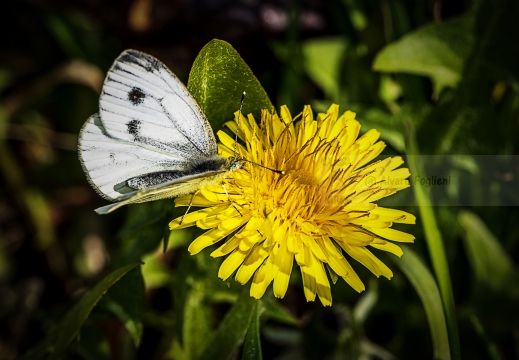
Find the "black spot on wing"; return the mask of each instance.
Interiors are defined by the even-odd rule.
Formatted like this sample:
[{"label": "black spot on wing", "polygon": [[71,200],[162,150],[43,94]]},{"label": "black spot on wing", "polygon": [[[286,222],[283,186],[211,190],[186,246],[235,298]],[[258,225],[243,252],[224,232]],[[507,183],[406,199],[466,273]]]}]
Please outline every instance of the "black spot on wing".
[{"label": "black spot on wing", "polygon": [[128,94],[128,100],[135,106],[136,106],[143,103],[146,96],[143,91],[139,88],[134,86]]},{"label": "black spot on wing", "polygon": [[135,141],[140,141],[140,126],[141,122],[139,120],[133,119],[126,124],[128,133],[133,136]]}]

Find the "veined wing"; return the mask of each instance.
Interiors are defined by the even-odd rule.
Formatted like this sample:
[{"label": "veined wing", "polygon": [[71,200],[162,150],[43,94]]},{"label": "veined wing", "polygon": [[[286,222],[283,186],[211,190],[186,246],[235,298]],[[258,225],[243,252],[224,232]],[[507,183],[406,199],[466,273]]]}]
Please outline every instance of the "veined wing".
[{"label": "veined wing", "polygon": [[[186,194],[195,192],[209,183],[214,182],[216,176],[230,170],[226,168],[221,168],[223,169],[201,173],[176,179],[147,188],[131,192],[118,199],[118,202],[101,207],[95,210],[99,214],[107,214],[123,206],[134,203],[140,203],[149,201],[175,197]],[[202,179],[204,178],[208,179],[205,181]]]},{"label": "veined wing", "polygon": [[135,50],[125,50],[115,61],[108,73],[104,83],[100,101],[100,117],[106,133],[114,138],[132,142],[144,148],[161,152],[170,153],[187,158],[197,156],[216,154],[217,150],[215,138],[209,123],[196,102],[189,93],[185,87],[171,71],[157,59],[151,56]]},{"label": "veined wing", "polygon": [[186,159],[183,154],[165,153],[149,147],[145,147],[133,141],[114,138],[105,129],[99,115],[95,114],[88,119],[82,129],[79,136],[79,156],[82,165],[92,186],[106,199],[115,200],[136,190],[127,186],[127,180],[133,177],[164,170],[181,170],[185,167]]}]

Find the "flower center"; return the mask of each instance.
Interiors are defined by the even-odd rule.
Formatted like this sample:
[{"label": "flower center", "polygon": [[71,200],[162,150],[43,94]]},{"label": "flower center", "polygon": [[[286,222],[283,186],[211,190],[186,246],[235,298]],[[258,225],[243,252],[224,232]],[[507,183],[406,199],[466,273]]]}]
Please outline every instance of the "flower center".
[{"label": "flower center", "polygon": [[308,185],[312,186],[314,185],[318,185],[318,181],[314,175],[314,174],[309,171],[305,169],[299,169],[289,172],[293,177],[298,184],[303,185]]}]

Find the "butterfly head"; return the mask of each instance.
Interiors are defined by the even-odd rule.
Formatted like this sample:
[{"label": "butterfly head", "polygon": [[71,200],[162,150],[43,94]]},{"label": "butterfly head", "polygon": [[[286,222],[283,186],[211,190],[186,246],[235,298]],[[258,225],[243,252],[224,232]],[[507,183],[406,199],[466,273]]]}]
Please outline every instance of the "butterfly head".
[{"label": "butterfly head", "polygon": [[245,163],[246,162],[242,159],[232,156],[227,158],[227,166],[230,172],[231,171],[235,171],[241,168],[242,168]]},{"label": "butterfly head", "polygon": [[266,169],[278,174],[283,175],[285,174],[285,172],[281,170],[277,170],[272,168],[266,167],[260,164],[244,159],[232,156],[227,158],[227,169],[230,171],[235,171],[243,167],[246,162],[250,163],[254,166],[258,166],[262,168]]}]

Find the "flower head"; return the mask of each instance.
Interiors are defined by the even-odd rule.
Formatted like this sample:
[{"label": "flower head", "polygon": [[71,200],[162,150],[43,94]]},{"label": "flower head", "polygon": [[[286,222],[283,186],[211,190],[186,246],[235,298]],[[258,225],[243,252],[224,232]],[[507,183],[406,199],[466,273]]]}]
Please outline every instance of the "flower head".
[{"label": "flower head", "polygon": [[[339,116],[339,107],[333,104],[325,114],[318,114],[315,120],[310,106],[306,106],[300,116],[293,118],[286,107],[281,108],[280,116],[263,110],[259,127],[251,115],[241,118],[239,135],[246,145],[235,144],[234,139],[222,131],[218,133],[220,154],[233,157],[235,146],[239,156],[248,161],[244,167],[232,173],[232,179],[223,179],[223,184],[205,188],[194,196],[192,205],[205,207],[187,215],[180,226],[180,217],[169,224],[174,229],[195,225],[208,231],[193,241],[188,250],[192,255],[227,238],[223,244],[210,254],[214,257],[226,257],[219,270],[218,276],[225,280],[235,273],[235,279],[243,285],[253,278],[249,294],[260,299],[272,281],[274,295],[281,298],[285,295],[295,260],[301,271],[305,296],[308,301],[315,301],[316,294],[324,305],[331,305],[332,298],[326,266],[335,280],[337,274],[358,292],[364,291],[364,285],[349,263],[347,257],[357,260],[377,276],[392,277],[392,271],[369,250],[374,248],[402,256],[402,249],[393,242],[413,242],[414,236],[391,228],[393,223],[413,224],[416,217],[403,211],[380,207],[373,202],[408,187],[409,169],[398,167],[404,163],[400,156],[372,162],[384,150],[385,144],[378,140],[380,134],[374,129],[359,137],[360,125],[350,110]],[[176,199],[177,206],[191,203],[191,194]],[[234,132],[237,128],[236,121],[228,125]],[[280,174],[267,168],[284,171]]]}]

